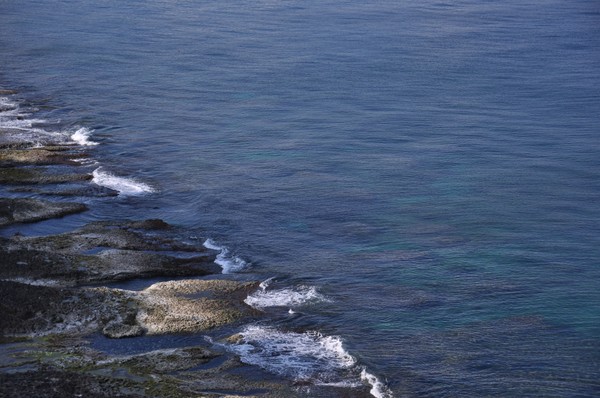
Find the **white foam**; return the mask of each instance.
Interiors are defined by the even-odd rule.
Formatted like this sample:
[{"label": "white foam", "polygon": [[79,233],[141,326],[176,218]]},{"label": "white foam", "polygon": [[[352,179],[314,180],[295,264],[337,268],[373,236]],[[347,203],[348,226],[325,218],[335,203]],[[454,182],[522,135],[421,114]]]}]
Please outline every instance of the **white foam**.
[{"label": "white foam", "polygon": [[366,368],[363,368],[361,375],[361,380],[371,385],[370,394],[376,398],[393,398],[392,392],[375,376],[367,372]]},{"label": "white foam", "polygon": [[103,170],[100,167],[93,171],[93,177],[92,182],[98,185],[106,187],[115,190],[124,195],[138,195],[155,192],[155,189],[148,185],[130,178],[122,177],[117,176]]},{"label": "white foam", "polygon": [[343,347],[341,339],[335,336],[324,336],[316,332],[297,333],[293,332],[283,332],[273,328],[262,326],[247,326],[241,333],[242,339],[240,344],[231,345],[227,347],[239,355],[243,362],[261,367],[273,373],[291,377],[297,380],[309,380],[315,384],[330,383],[340,383],[352,380],[351,372],[357,362]]},{"label": "white foam", "polygon": [[97,165],[100,163],[98,161],[91,158],[78,158],[74,159],[70,159],[73,161],[81,164],[87,166],[92,166]]},{"label": "white foam", "polygon": [[317,291],[315,287],[305,286],[300,286],[293,288],[288,288],[272,290],[267,290],[268,284],[265,284],[266,281],[260,284],[260,289],[250,295],[245,299],[245,303],[255,308],[261,308],[281,306],[295,307],[312,302],[321,302],[328,301],[326,297],[319,293]]},{"label": "white foam", "polygon": [[214,262],[222,267],[222,273],[225,274],[238,272],[248,267],[248,263],[242,259],[236,256],[232,256],[227,248],[217,245],[212,239],[208,239],[203,243],[204,247],[214,250],[219,251],[219,253]]},{"label": "white foam", "polygon": [[6,97],[0,97],[0,112],[4,115],[11,113],[17,110],[18,110],[18,103]]},{"label": "white foam", "polygon": [[84,127],[83,127],[74,132],[70,137],[72,141],[73,141],[80,145],[85,146],[91,146],[98,145],[98,143],[90,140],[90,136],[92,132],[93,131],[88,129]]},{"label": "white foam", "polygon": [[19,116],[23,116],[23,114],[9,112],[9,117],[1,117],[0,122],[1,127],[11,129],[22,130],[26,130],[47,135],[51,135],[54,134],[39,128],[33,128],[33,124],[47,123],[48,121],[44,119],[32,119],[18,118]]}]

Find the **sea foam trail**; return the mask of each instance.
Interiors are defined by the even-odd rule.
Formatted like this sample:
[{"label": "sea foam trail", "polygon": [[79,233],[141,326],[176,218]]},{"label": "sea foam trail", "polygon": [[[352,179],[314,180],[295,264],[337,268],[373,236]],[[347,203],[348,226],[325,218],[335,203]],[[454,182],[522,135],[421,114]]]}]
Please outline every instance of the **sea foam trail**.
[{"label": "sea foam trail", "polygon": [[11,130],[12,140],[21,140],[25,143],[31,144],[35,147],[44,146],[44,142],[51,141],[59,143],[64,141],[64,133],[53,131],[49,131],[39,127],[33,127],[37,125],[46,125],[53,122],[44,119],[32,118],[31,116],[35,109],[23,109],[18,101],[7,97],[0,97],[0,127]]},{"label": "sea foam trail", "polygon": [[238,272],[248,267],[248,263],[242,259],[236,256],[232,256],[227,248],[217,245],[212,239],[208,239],[203,243],[204,247],[214,250],[219,251],[219,253],[214,262],[222,267],[222,273],[225,274]]},{"label": "sea foam trail", "polygon": [[118,191],[121,195],[138,195],[155,192],[155,189],[148,185],[130,178],[120,177],[107,172],[100,167],[93,171],[93,177],[92,182],[99,185]]},{"label": "sea foam trail", "polygon": [[367,372],[366,368],[364,368],[361,373],[361,380],[371,385],[370,394],[376,398],[393,398],[392,392],[375,376]]},{"label": "sea foam trail", "polygon": [[80,128],[76,131],[70,136],[71,140],[82,146],[93,146],[98,145],[98,143],[91,140],[90,139],[90,135],[91,137],[92,130],[82,127],[84,128]]},{"label": "sea foam trail", "polygon": [[245,303],[255,308],[262,308],[282,306],[295,307],[314,302],[325,302],[329,300],[317,291],[315,287],[305,286],[301,286],[290,288],[267,290],[272,278],[260,284],[260,289],[250,295],[245,299]]},{"label": "sea foam trail", "polygon": [[334,336],[324,336],[315,332],[298,333],[292,332],[285,332],[269,327],[252,325],[246,327],[241,333],[242,343],[227,347],[238,354],[243,362],[259,366],[273,373],[291,377],[297,380],[307,380],[324,383],[341,382],[347,379],[338,373],[352,369],[356,363],[355,359],[343,348],[341,339]]},{"label": "sea foam trail", "polygon": [[258,366],[270,372],[292,378],[298,381],[307,381],[315,385],[355,388],[363,386],[367,384],[371,386],[370,394],[377,398],[393,398],[392,392],[375,376],[370,373],[363,367],[359,367],[355,358],[345,350],[341,339],[336,336],[325,336],[317,332],[309,332],[301,333],[281,331],[275,328],[266,326],[251,325],[245,327],[240,333],[242,339],[240,344],[225,345],[227,349],[239,355],[242,362]]},{"label": "sea foam trail", "polygon": [[0,127],[18,130],[26,130],[46,134],[53,134],[45,130],[33,127],[34,124],[38,124],[47,123],[48,121],[44,119],[29,118],[30,113],[22,110],[20,106],[19,102],[5,97],[0,97]]}]

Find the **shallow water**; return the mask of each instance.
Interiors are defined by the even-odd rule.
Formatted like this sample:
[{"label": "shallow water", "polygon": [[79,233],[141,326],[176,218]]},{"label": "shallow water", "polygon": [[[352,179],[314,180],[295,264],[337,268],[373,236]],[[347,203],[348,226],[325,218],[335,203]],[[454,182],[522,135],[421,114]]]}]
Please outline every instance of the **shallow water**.
[{"label": "shallow water", "polygon": [[340,336],[344,349],[399,396],[593,396],[599,394],[600,278],[600,138],[600,11],[591,1],[504,2],[464,1],[449,3],[431,1],[331,2],[159,2],[22,1],[0,3],[1,87],[20,89],[20,107],[35,106],[34,117],[78,141],[100,143],[90,148],[99,164],[89,168],[114,187],[130,189],[116,198],[90,199],[91,212],[34,226],[31,233],[47,233],[94,219],[160,217],[229,250],[227,259],[247,262],[247,271],[274,280],[266,291],[298,293],[312,288],[325,299],[265,309],[281,318],[276,327],[294,334],[316,329],[324,336]]}]

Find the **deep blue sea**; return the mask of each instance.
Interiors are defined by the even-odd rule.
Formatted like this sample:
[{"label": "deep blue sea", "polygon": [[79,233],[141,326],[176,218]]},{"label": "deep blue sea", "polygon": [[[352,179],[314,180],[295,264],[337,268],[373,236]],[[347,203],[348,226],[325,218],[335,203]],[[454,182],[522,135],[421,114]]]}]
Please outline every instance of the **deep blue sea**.
[{"label": "deep blue sea", "polygon": [[31,112],[32,125],[89,144],[97,164],[88,165],[97,182],[123,191],[117,198],[92,199],[91,212],[31,227],[26,233],[50,233],[89,221],[113,218],[161,218],[223,250],[222,261],[235,278],[270,280],[248,302],[264,310],[272,321],[243,327],[248,343],[241,358],[270,372],[317,385],[370,382],[377,397],[591,397],[600,395],[600,7],[598,0],[322,1],[263,0],[247,1],[66,1],[0,1],[0,88],[17,88],[20,94],[2,99]]}]

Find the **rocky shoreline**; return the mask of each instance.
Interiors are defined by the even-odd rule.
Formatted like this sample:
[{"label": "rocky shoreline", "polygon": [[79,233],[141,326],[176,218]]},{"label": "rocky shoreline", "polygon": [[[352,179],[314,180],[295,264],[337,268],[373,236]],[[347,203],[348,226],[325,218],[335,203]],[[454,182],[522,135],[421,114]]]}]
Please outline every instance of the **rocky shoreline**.
[{"label": "rocky shoreline", "polygon": [[[217,278],[222,269],[214,263],[216,252],[178,239],[174,228],[161,220],[92,222],[73,231],[55,235],[30,237],[18,233],[0,239],[0,396],[72,397],[141,397],[250,396],[277,397],[298,395],[291,384],[277,378],[252,380],[239,370],[245,366],[235,356],[210,344],[147,351],[132,355],[111,355],[91,347],[89,336],[110,339],[196,334],[259,317],[261,313],[243,302],[247,295],[258,287],[258,282],[242,282]],[[92,175],[81,171],[79,160],[90,157],[82,146],[29,135],[26,129],[0,128],[0,182],[11,197],[0,197],[0,228],[48,220],[86,211],[89,207],[72,199],[91,197],[117,196],[118,192],[91,184]],[[155,277],[178,278],[154,284],[141,291],[124,290],[105,286],[118,281]],[[15,95],[15,90],[0,90],[1,95]],[[7,105],[0,112],[11,111]],[[53,200],[41,199],[53,195]],[[211,275],[211,279],[199,279]]]}]

